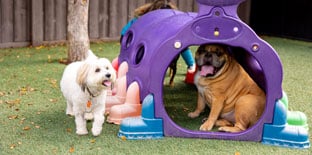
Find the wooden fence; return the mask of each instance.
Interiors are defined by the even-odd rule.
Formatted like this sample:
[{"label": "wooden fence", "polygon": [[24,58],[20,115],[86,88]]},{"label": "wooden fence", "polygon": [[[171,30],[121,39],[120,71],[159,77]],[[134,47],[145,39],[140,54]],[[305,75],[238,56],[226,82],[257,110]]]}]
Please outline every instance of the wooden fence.
[{"label": "wooden fence", "polygon": [[[52,44],[66,41],[67,33],[67,0],[0,0],[0,48],[31,46],[37,46],[43,44]],[[89,9],[89,32],[90,40],[118,40],[120,31],[125,24],[133,17],[133,10],[137,7],[153,0],[90,0]],[[179,10],[187,12],[192,12],[197,10],[196,0],[172,0],[178,6]],[[250,2],[248,0],[240,7],[239,11],[240,17],[248,23],[249,17]]]}]

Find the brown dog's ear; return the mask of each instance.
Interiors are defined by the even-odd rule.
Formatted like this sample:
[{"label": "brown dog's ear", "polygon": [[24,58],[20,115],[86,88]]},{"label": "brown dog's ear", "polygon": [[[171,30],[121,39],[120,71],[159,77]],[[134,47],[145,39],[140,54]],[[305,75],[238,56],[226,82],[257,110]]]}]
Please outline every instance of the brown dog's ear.
[{"label": "brown dog's ear", "polygon": [[201,45],[197,48],[196,53],[199,54],[205,52],[205,47],[207,46],[203,45]]},{"label": "brown dog's ear", "polygon": [[203,51],[201,50],[205,50],[206,45],[202,45],[200,46],[199,46],[198,50]]},{"label": "brown dog's ear", "polygon": [[86,87],[86,83],[89,67],[90,69],[90,65],[89,65],[86,63],[84,64],[78,69],[76,81],[81,88],[83,92],[84,90],[85,92]]}]

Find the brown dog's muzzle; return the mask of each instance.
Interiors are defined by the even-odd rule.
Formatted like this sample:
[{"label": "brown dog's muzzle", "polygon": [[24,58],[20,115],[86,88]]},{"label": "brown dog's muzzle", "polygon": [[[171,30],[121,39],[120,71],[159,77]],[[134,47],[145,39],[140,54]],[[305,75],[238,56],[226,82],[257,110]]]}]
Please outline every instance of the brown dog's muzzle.
[{"label": "brown dog's muzzle", "polygon": [[215,73],[218,73],[224,65],[225,63],[224,55],[219,53],[206,51],[205,50],[204,54],[202,50],[201,53],[197,53],[197,56],[195,57],[196,61],[198,67],[200,72],[200,76],[207,77],[213,76],[217,74]]}]

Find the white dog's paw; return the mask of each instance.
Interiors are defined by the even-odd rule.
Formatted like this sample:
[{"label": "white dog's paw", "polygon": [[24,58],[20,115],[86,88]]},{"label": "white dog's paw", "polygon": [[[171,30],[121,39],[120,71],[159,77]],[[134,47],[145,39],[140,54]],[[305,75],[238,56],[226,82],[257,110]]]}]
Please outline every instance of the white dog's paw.
[{"label": "white dog's paw", "polygon": [[89,132],[85,129],[82,130],[78,129],[77,128],[76,134],[81,135],[87,135],[88,133]]},{"label": "white dog's paw", "polygon": [[103,127],[92,127],[92,132],[93,136],[99,136],[101,134],[102,128]]},{"label": "white dog's paw", "polygon": [[84,116],[85,119],[88,120],[93,120],[93,118],[94,118],[92,113],[85,113]]},{"label": "white dog's paw", "polygon": [[67,106],[66,111],[66,115],[73,116],[74,116],[74,113],[72,108],[68,105]]},{"label": "white dog's paw", "polygon": [[67,109],[66,114],[66,115],[70,116],[74,116],[74,115],[73,111],[68,111]]}]

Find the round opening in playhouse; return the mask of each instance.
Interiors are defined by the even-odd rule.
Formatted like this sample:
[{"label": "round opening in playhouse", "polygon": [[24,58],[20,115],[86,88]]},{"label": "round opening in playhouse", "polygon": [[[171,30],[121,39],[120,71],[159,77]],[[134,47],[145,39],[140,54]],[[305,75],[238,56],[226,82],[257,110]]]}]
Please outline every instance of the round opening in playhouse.
[{"label": "round opening in playhouse", "polygon": [[[204,120],[206,120],[210,111],[210,107],[206,106],[205,110],[201,113],[199,117],[193,118],[188,117],[188,113],[194,111],[197,105],[197,90],[196,86],[192,83],[187,83],[185,75],[187,66],[181,56],[177,64],[177,70],[179,70],[175,77],[173,86],[169,86],[170,76],[168,70],[164,77],[163,94],[163,100],[165,109],[167,114],[173,123],[186,130],[193,130],[198,131]],[[254,81],[256,81],[257,84],[265,93],[267,88],[265,79],[263,79],[263,72],[261,67],[255,58],[249,54],[250,53],[240,47],[230,47],[226,45],[221,45],[227,48],[230,54],[244,69]],[[197,45],[188,47],[194,55],[199,46]],[[217,132],[217,126],[211,131]],[[171,65],[171,63],[168,64]]]}]

